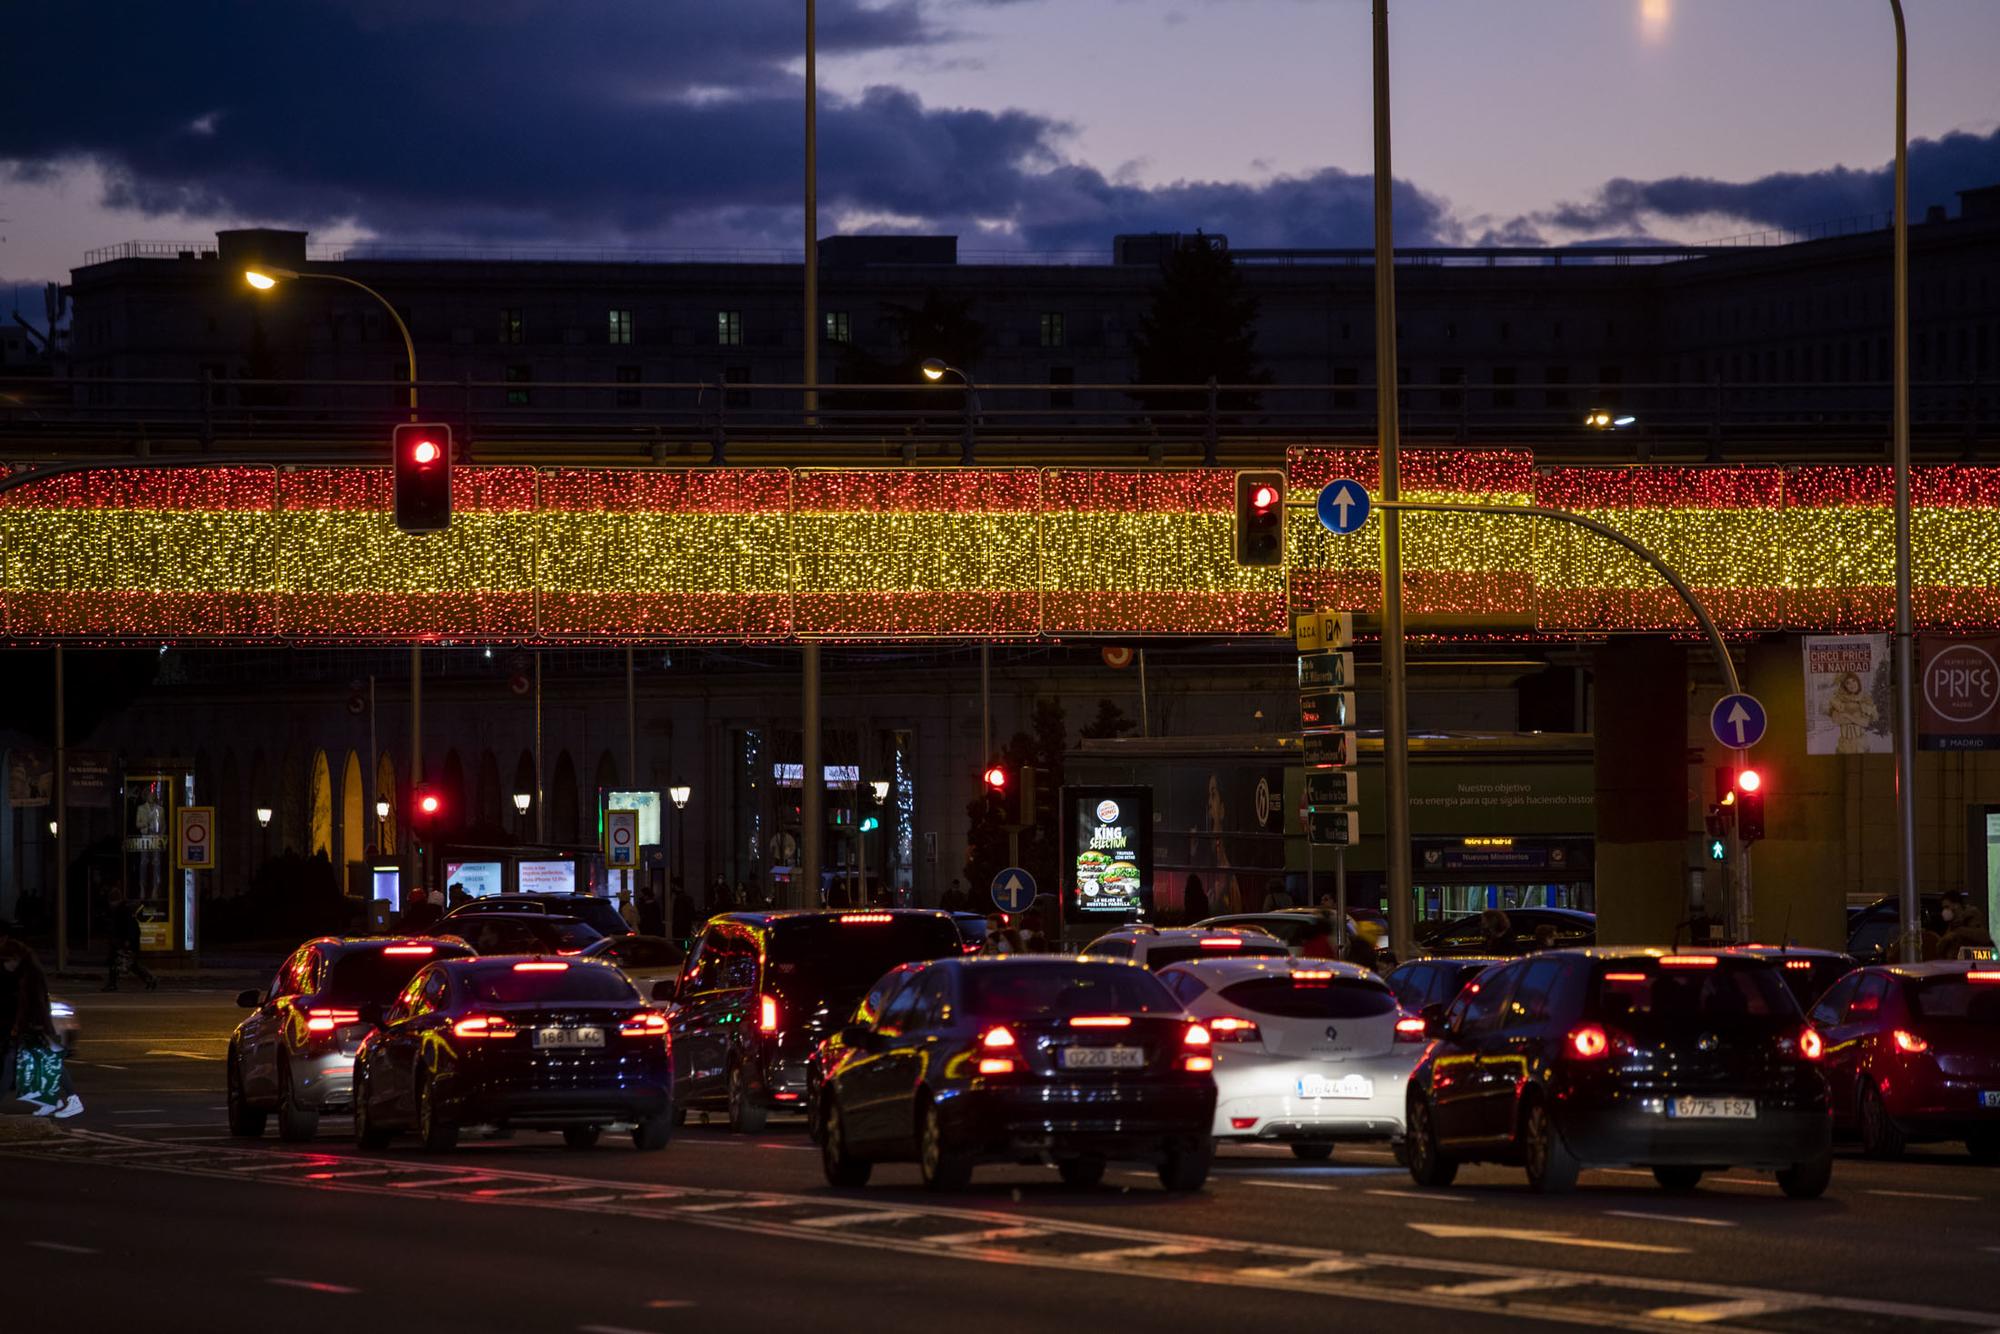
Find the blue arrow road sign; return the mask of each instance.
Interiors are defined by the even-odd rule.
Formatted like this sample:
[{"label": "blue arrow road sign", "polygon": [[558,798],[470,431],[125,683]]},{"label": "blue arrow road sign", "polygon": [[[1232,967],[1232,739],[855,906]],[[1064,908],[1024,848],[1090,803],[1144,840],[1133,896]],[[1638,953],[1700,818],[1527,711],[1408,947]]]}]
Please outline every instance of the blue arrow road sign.
[{"label": "blue arrow road sign", "polygon": [[1767,726],[1767,716],[1764,708],[1755,697],[1744,693],[1723,695],[1711,711],[1710,723],[1712,733],[1723,746],[1733,749],[1747,749],[1755,746],[1763,739]]},{"label": "blue arrow road sign", "polygon": [[1011,914],[1026,910],[1036,898],[1036,883],[1030,872],[1018,867],[1007,867],[998,872],[991,885],[991,898],[1000,911]]},{"label": "blue arrow road sign", "polygon": [[1369,494],[1359,483],[1349,479],[1335,479],[1322,488],[1317,503],[1318,518],[1326,529],[1338,536],[1358,531],[1368,519],[1372,504]]}]

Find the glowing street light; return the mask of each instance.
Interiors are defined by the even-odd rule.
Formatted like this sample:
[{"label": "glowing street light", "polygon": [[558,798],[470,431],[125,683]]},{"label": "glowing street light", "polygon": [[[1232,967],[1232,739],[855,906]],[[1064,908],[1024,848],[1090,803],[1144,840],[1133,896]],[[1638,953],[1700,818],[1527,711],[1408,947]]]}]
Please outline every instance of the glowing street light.
[{"label": "glowing street light", "polygon": [[383,306],[398,330],[405,345],[409,381],[408,404],[414,421],[418,402],[417,381],[413,341],[407,326],[393,304],[367,284],[338,274],[318,272],[304,272],[269,266],[262,268],[249,268],[244,271],[244,280],[253,289],[267,292],[276,288],[281,281],[319,280],[341,283],[365,292]]},{"label": "glowing street light", "polygon": [[526,816],[532,801],[532,794],[527,792],[517,792],[512,795],[512,801],[517,813],[522,816]]},{"label": "glowing street light", "polygon": [[961,466],[972,466],[975,461],[976,425],[979,410],[977,385],[967,372],[933,356],[921,362],[921,374],[930,383],[940,383],[946,375],[955,375],[966,386],[965,409],[961,441]]},{"label": "glowing street light", "polygon": [[260,828],[268,828],[274,813],[272,808],[266,807],[255,808],[255,817]]}]

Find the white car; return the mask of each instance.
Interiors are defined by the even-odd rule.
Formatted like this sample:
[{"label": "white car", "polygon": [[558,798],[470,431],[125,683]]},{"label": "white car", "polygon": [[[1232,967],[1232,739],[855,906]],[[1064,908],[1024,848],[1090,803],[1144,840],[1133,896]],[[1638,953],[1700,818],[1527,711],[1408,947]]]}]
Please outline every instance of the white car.
[{"label": "white car", "polygon": [[1085,955],[1133,960],[1156,972],[1170,965],[1196,959],[1219,958],[1290,958],[1289,946],[1263,931],[1236,929],[1156,928],[1149,925],[1121,928],[1095,939],[1079,953]]},{"label": "white car", "polygon": [[1330,1157],[1336,1140],[1398,1138],[1403,1134],[1407,1083],[1426,1046],[1423,1020],[1403,1013],[1381,976],[1354,965],[1324,959],[1210,958],[1171,965],[1159,973],[1160,980],[1212,1034],[1218,1094],[1213,1132],[1218,1142],[1285,1142],[1299,1159],[1318,1161]]}]

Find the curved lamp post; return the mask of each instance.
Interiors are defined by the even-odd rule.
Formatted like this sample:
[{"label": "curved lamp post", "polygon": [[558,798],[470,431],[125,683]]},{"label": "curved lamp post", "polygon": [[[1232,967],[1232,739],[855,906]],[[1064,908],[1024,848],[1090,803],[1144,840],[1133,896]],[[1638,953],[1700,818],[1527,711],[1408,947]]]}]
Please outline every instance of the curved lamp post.
[{"label": "curved lamp post", "polygon": [[375,299],[389,314],[405,345],[408,374],[408,405],[414,422],[418,405],[418,386],[413,341],[408,328],[398,311],[380,292],[357,280],[332,273],[304,272],[268,266],[244,270],[244,277],[249,286],[259,291],[272,291],[282,281],[318,280],[338,283],[359,289]]},{"label": "curved lamp post", "polygon": [[928,358],[921,364],[921,371],[925,379],[932,383],[941,382],[947,374],[954,375],[964,384],[966,392],[962,433],[960,465],[973,466],[975,462],[976,444],[976,423],[979,413],[977,385],[968,373],[937,358]]}]

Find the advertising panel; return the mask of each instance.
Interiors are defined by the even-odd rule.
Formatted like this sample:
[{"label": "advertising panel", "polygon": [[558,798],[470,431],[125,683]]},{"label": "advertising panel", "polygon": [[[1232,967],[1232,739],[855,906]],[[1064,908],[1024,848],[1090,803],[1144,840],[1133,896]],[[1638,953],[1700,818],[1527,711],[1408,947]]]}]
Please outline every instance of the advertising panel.
[{"label": "advertising panel", "polygon": [[1888,637],[1884,635],[1853,635],[1849,636],[1808,636],[1803,640],[1807,754],[1822,755],[1890,752],[1892,748],[1891,726],[1892,712]]},{"label": "advertising panel", "polygon": [[662,804],[660,791],[614,791],[603,793],[603,807],[604,811],[629,810],[638,812],[638,843],[647,846],[662,845]]},{"label": "advertising panel", "polygon": [[447,862],[445,880],[448,898],[453,902],[458,901],[450,892],[454,887],[470,898],[479,898],[500,894],[503,888],[503,868],[500,862]]},{"label": "advertising panel", "polygon": [[1066,922],[1114,923],[1149,918],[1152,914],[1152,796],[1150,788],[1120,787],[1068,787],[1064,789],[1063,902]]},{"label": "advertising panel", "polygon": [[576,893],[576,864],[572,859],[557,860],[521,861],[518,865],[518,890],[523,893]]},{"label": "advertising panel", "polygon": [[1925,636],[1919,639],[1918,733],[1920,750],[2000,750],[2000,637],[1953,637]]}]

